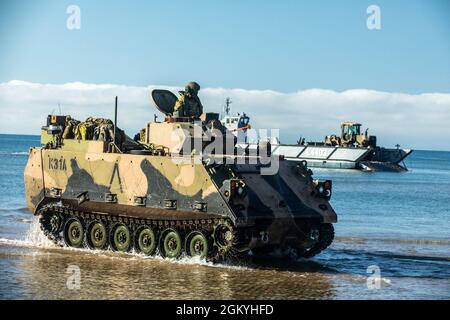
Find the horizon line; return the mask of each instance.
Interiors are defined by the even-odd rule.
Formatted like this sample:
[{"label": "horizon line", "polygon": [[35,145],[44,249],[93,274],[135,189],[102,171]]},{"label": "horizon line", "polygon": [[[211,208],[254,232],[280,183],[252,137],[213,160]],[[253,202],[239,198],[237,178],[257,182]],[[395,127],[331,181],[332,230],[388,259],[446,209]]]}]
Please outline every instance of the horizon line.
[{"label": "horizon line", "polygon": [[[450,148],[449,150],[435,149],[421,149],[407,148],[410,149],[414,152],[413,153],[417,151],[434,152],[450,152]],[[37,134],[31,134],[13,133],[4,133],[0,132],[0,135],[20,136],[41,137]],[[382,146],[381,148],[383,148]]]}]

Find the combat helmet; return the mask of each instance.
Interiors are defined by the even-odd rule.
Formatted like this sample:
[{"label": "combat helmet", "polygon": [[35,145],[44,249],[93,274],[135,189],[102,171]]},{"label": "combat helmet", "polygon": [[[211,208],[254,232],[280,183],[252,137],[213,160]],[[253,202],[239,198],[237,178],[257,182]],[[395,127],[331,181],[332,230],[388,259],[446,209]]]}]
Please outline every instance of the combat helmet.
[{"label": "combat helmet", "polygon": [[200,90],[200,85],[196,82],[190,81],[192,82],[187,83],[185,87],[185,92],[191,94],[195,96],[197,96],[197,95]]}]

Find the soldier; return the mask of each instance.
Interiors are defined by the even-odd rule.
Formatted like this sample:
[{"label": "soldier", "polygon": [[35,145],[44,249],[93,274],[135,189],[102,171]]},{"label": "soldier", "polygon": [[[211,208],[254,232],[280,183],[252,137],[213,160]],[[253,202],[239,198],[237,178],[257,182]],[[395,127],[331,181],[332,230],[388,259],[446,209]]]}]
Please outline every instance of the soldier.
[{"label": "soldier", "polygon": [[200,89],[200,85],[195,82],[189,82],[185,87],[185,91],[180,91],[180,96],[177,101],[174,107],[174,117],[189,117],[198,118],[202,115],[203,111],[203,107],[199,98],[198,93]]}]

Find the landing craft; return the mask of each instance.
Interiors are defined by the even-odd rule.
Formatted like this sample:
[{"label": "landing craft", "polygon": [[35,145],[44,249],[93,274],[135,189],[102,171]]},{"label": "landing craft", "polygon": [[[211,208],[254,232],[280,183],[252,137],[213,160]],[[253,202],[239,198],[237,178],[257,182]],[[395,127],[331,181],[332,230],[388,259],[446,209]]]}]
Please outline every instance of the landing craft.
[{"label": "landing craft", "polygon": [[[326,136],[323,142],[307,142],[302,138],[295,144],[282,144],[277,137],[269,138],[272,154],[282,156],[287,160],[300,162],[305,160],[309,167],[335,169],[354,169],[366,171],[392,171],[396,172],[407,171],[404,161],[414,150],[408,149],[401,149],[399,145],[394,148],[386,148],[378,146],[376,136],[368,135],[368,129],[363,133],[361,133],[361,124],[352,122],[345,122],[341,124],[341,136],[334,135]],[[238,146],[242,153],[246,153],[258,147],[258,142],[249,140],[246,135],[250,127],[249,122],[250,118],[244,113],[243,115],[238,114],[235,116],[226,115],[220,121],[238,137]]]},{"label": "landing craft", "polygon": [[[157,108],[166,117],[163,122],[154,121],[147,124],[133,140],[117,127],[117,121],[95,118],[80,122],[68,116],[49,115],[41,131],[41,146],[31,148],[24,175],[27,208],[40,220],[42,232],[55,243],[64,246],[126,252],[133,250],[146,255],[158,254],[168,258],[178,258],[182,256],[198,256],[215,262],[229,257],[251,253],[258,255],[275,252],[300,257],[312,257],[329,246],[334,238],[333,223],[337,223],[337,216],[329,202],[332,192],[332,181],[316,181],[304,162],[297,163],[285,160],[277,155],[260,152],[267,149],[262,147],[257,155],[242,155],[207,152],[210,141],[205,141],[205,136],[216,142],[234,136],[220,124],[219,114],[205,114],[202,122],[189,118],[173,118],[173,112],[176,96],[168,90],[153,90],[151,96]],[[275,164],[278,170],[268,175],[263,172]],[[187,153],[184,146],[191,147]]]}]

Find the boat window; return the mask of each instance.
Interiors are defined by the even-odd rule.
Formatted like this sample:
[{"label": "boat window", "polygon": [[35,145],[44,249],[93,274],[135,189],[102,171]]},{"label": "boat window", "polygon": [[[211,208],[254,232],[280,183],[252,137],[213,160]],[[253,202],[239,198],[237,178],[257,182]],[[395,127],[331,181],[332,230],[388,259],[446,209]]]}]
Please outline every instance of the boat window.
[{"label": "boat window", "polygon": [[244,116],[246,117],[241,117],[239,123],[239,127],[243,127],[248,125],[250,119],[248,118],[250,117],[248,117]]}]

